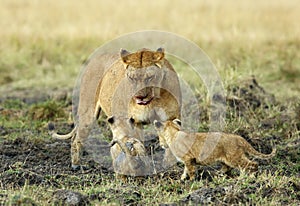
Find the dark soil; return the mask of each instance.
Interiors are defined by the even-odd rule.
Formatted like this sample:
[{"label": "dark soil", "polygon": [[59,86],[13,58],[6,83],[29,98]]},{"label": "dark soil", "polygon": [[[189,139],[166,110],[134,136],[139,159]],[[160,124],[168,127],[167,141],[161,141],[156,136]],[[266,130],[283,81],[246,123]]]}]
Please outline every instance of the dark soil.
[{"label": "dark soil", "polygon": [[[42,185],[46,187],[50,186],[57,189],[53,194],[53,203],[72,205],[85,205],[96,199],[100,201],[108,197],[103,194],[97,193],[90,195],[84,195],[61,188],[70,188],[77,185],[100,185],[104,177],[114,179],[114,175],[111,165],[95,162],[93,157],[87,153],[84,154],[84,161],[88,167],[86,170],[72,171],[70,163],[70,142],[50,138],[47,129],[47,123],[54,122],[57,130],[67,132],[71,130],[73,125],[67,121],[68,114],[71,110],[71,90],[35,91],[29,90],[9,91],[0,95],[0,137],[0,167],[1,189],[12,188],[19,188],[25,185]],[[261,166],[275,172],[278,168],[274,163],[279,159],[286,169],[280,172],[285,175],[300,174],[300,140],[291,138],[299,131],[300,119],[300,106],[298,100],[289,107],[275,100],[274,96],[268,93],[252,78],[237,85],[232,85],[228,90],[227,103],[228,107],[227,112],[228,121],[233,121],[237,118],[245,119],[246,127],[241,127],[234,131],[248,140],[255,148],[263,153],[270,153],[273,143],[278,147],[277,160],[259,161]],[[206,187],[195,191],[181,200],[178,204],[221,204],[238,204],[242,202],[252,204],[245,193],[234,194],[230,199],[220,198],[234,190],[229,186],[225,188],[220,186],[214,188]],[[60,116],[51,115],[51,111],[47,111],[47,115],[33,113],[32,110],[42,112],[47,110],[37,110],[36,105],[50,101],[56,102],[64,109]],[[119,191],[112,189],[111,190],[122,204],[138,204],[141,198],[138,190],[127,190],[128,195],[119,195]],[[179,179],[182,165],[178,165],[179,172],[170,172],[165,174],[170,178]],[[212,177],[203,174],[198,176],[199,181],[205,179],[209,181]],[[290,186],[299,191],[299,182],[292,182]],[[109,134],[108,128],[102,120],[99,125]],[[266,189],[266,195],[273,192],[267,185],[263,185]],[[204,112],[200,119],[209,119],[208,114]],[[275,109],[279,113],[272,115],[266,115]],[[151,146],[157,145],[157,141],[152,140]],[[258,130],[263,136],[259,137],[255,134]],[[5,195],[0,193],[0,199],[5,199]],[[22,120],[19,126],[16,126],[20,117]],[[225,129],[229,132],[233,131],[229,126]],[[64,182],[65,177],[71,175],[75,178],[67,178]],[[27,122],[30,126],[21,124]],[[209,167],[208,171],[216,169]],[[40,119],[40,123],[33,123]],[[7,122],[14,122],[14,124],[7,124]],[[255,188],[254,182],[251,188]]]}]

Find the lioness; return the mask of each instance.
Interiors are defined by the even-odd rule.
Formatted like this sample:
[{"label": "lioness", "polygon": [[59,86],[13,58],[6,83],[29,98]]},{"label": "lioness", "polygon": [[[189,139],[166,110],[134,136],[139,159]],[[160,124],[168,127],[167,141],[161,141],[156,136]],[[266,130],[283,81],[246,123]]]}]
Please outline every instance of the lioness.
[{"label": "lioness", "polygon": [[[256,171],[258,167],[257,163],[248,159],[246,154],[252,155],[258,158],[265,159],[269,159],[275,155],[276,149],[274,148],[271,154],[262,154],[257,151],[244,139],[240,136],[232,134],[218,133],[187,133],[181,130],[181,124],[180,120],[176,119],[175,120],[162,122],[155,120],[154,125],[158,133],[161,146],[165,148],[169,148],[175,157],[185,165],[184,172],[181,177],[182,180],[186,179],[188,175],[191,179],[195,179],[195,164],[206,165],[219,161],[223,163],[222,171],[225,172],[232,168],[245,169],[251,171]],[[207,145],[204,143],[209,142],[209,138],[213,138],[214,140]],[[207,155],[202,152],[206,150]],[[216,139],[213,137],[220,137]],[[205,145],[208,148],[204,148]]]},{"label": "lioness", "polygon": [[134,53],[130,53],[122,48],[120,53],[108,54],[95,54],[87,64],[80,82],[80,88],[79,99],[76,117],[76,125],[72,131],[66,135],[59,135],[51,130],[51,135],[56,138],[64,138],[62,139],[72,138],[71,151],[72,166],[75,170],[80,164],[80,152],[82,149],[82,145],[89,134],[91,126],[98,118],[101,110],[108,116],[125,116],[134,118],[137,124],[145,123],[150,124],[154,119],[165,120],[180,118],[181,97],[179,81],[175,71],[172,66],[164,56],[164,50],[160,48],[156,51],[151,51],[147,49],[143,49]]},{"label": "lioness", "polygon": [[134,176],[142,176],[147,175],[152,173],[150,165],[150,161],[146,154],[146,150],[143,144],[139,139],[141,134],[139,127],[137,129],[133,118],[127,119],[129,118],[115,117],[111,116],[107,120],[110,125],[111,129],[113,133],[113,139],[110,144],[112,146],[110,150],[111,153],[114,171],[116,172],[118,178],[125,179],[127,175]]}]

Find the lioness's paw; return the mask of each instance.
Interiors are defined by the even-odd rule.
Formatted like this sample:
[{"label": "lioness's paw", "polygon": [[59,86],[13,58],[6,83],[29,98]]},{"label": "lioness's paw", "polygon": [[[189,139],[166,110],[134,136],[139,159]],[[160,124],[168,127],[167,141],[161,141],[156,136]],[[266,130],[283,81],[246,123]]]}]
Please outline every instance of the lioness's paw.
[{"label": "lioness's paw", "polygon": [[48,129],[49,131],[53,131],[55,128],[54,124],[51,122],[49,123],[48,124]]},{"label": "lioness's paw", "polygon": [[187,175],[183,174],[181,177],[182,182],[183,181],[187,180]]},{"label": "lioness's paw", "polygon": [[88,170],[88,167],[87,166],[79,165],[72,165],[72,170],[75,171],[84,170]]}]

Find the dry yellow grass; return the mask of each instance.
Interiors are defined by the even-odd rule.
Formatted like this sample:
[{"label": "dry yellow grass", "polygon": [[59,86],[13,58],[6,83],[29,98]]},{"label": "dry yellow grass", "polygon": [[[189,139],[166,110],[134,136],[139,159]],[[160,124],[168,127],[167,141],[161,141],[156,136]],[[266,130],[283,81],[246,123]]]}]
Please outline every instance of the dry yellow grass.
[{"label": "dry yellow grass", "polygon": [[[286,87],[291,96],[300,91],[300,87],[295,84],[297,78],[292,77],[300,74],[299,61],[300,29],[299,25],[300,13],[300,5],[297,0],[248,1],[222,0],[205,1],[191,0],[187,2],[182,0],[165,0],[143,1],[128,0],[124,1],[102,0],[88,0],[84,1],[76,0],[69,1],[49,0],[33,0],[29,1],[21,0],[0,0],[0,36],[1,40],[0,49],[1,60],[0,61],[0,84],[8,82],[17,87],[24,87],[57,85],[73,87],[80,66],[93,50],[102,44],[123,34],[143,30],[162,30],[176,33],[197,43],[211,57],[213,62],[217,67],[225,83],[233,81],[241,76],[255,74],[271,92],[277,92],[273,84],[287,84],[279,89],[278,93],[286,93]],[[71,81],[64,81],[70,76]]]},{"label": "dry yellow grass", "polygon": [[39,0],[26,1],[14,0],[0,0],[0,21],[1,29],[0,36],[2,39],[12,35],[20,37],[36,37],[53,38],[60,36],[71,38],[88,37],[95,36],[104,40],[109,40],[125,33],[141,30],[150,29],[164,30],[174,32],[196,41],[201,40],[212,41],[235,40],[245,40],[249,41],[294,38],[299,38],[300,34],[299,20],[300,18],[300,5],[297,0],[247,1],[223,0],[206,1],[190,0],[192,1],[168,0],[142,1],[128,0],[124,1],[92,0],[83,1],[77,0],[70,1],[48,0],[39,1]]}]

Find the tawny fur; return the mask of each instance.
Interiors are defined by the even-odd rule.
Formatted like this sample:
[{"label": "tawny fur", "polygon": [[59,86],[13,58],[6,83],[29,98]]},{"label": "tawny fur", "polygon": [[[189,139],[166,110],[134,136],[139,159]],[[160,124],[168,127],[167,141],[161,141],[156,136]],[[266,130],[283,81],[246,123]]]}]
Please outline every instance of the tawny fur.
[{"label": "tawny fur", "polygon": [[91,126],[98,118],[102,109],[107,116],[122,116],[133,117],[137,123],[151,123],[155,119],[165,120],[177,118],[180,118],[180,112],[181,98],[179,81],[175,71],[170,63],[164,57],[164,52],[162,48],[155,51],[143,49],[134,53],[130,53],[122,49],[120,53],[108,54],[97,54],[93,56],[86,66],[80,82],[79,102],[74,103],[78,106],[77,113],[78,119],[76,127],[67,135],[59,135],[53,132],[51,133],[53,137],[62,139],[71,138],[72,140],[71,149],[72,165],[75,169],[80,163],[80,154],[85,140],[89,134]]},{"label": "tawny fur", "polygon": [[120,117],[109,117],[108,119],[111,129],[113,133],[113,139],[111,143],[112,146],[110,150],[112,158],[114,171],[116,172],[118,178],[124,179],[128,176],[142,176],[147,175],[151,173],[150,161],[146,154],[146,150],[143,144],[140,140],[141,133],[140,128],[136,127],[133,119],[124,118]]},{"label": "tawny fur", "polygon": [[243,169],[250,171],[256,171],[258,167],[257,163],[248,159],[247,154],[263,159],[269,159],[275,155],[276,149],[274,148],[271,154],[263,154],[257,151],[244,139],[240,136],[232,134],[220,133],[215,132],[213,133],[187,133],[180,130],[180,121],[176,119],[172,121],[160,122],[155,120],[154,125],[158,133],[161,146],[170,149],[175,157],[185,165],[184,172],[181,177],[182,180],[186,179],[188,175],[191,179],[195,179],[195,164],[205,165],[209,165],[215,162],[222,162],[223,164],[222,171],[225,172],[232,168]]},{"label": "tawny fur", "polygon": [[113,138],[111,142],[112,145],[111,150],[111,154],[113,161],[114,161],[121,152],[127,153],[131,153],[129,152],[128,152],[125,146],[126,142],[132,143],[136,147],[133,147],[136,154],[141,154],[145,153],[145,149],[144,146],[140,140],[141,140],[142,136],[142,130],[138,127],[137,127],[134,118],[118,117],[112,116],[107,118],[107,121],[113,134]]}]

